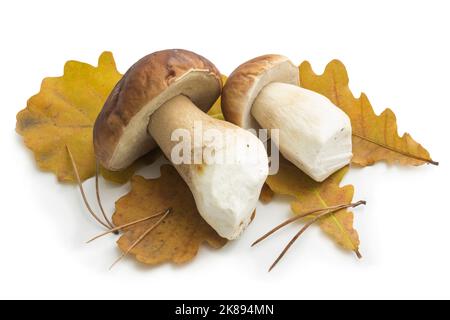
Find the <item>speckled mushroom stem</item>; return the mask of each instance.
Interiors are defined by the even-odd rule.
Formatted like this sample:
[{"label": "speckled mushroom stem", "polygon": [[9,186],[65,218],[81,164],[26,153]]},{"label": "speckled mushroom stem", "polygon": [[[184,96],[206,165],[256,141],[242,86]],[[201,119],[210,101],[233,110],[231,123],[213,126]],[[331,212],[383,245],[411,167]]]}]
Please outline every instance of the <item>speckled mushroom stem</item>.
[{"label": "speckled mushroom stem", "polygon": [[[166,156],[171,161],[191,190],[200,213],[207,222],[223,237],[229,239],[236,239],[249,223],[262,187],[268,173],[268,161],[266,151],[261,141],[251,133],[233,124],[210,117],[195,106],[193,102],[183,95],[179,95],[166,102],[156,110],[150,118],[148,130]],[[175,163],[172,153],[180,142],[186,142],[171,139],[174,131],[182,129],[188,134],[190,147],[189,154],[190,163]],[[211,140],[206,138],[208,131],[221,134],[223,140]],[[203,158],[205,150],[217,157],[209,160]],[[249,161],[251,155],[255,156],[256,163]],[[200,158],[194,158],[192,154],[200,154]],[[201,132],[197,132],[199,123]]]},{"label": "speckled mushroom stem", "polygon": [[299,168],[317,181],[323,181],[332,173],[348,164],[352,156],[351,136],[352,132],[350,120],[345,113],[334,105],[326,98],[316,93],[291,84],[274,82],[263,87],[252,105],[251,113],[261,127],[267,129],[279,129],[279,141],[275,141],[282,155]]},{"label": "speckled mushroom stem", "polygon": [[[229,123],[222,121],[218,121],[203,112],[189,99],[183,95],[179,95],[164,103],[150,118],[148,126],[148,132],[156,142],[167,158],[173,163],[171,153],[174,148],[180,141],[171,139],[173,133],[177,130],[186,130],[189,134],[193,153],[200,150],[195,150],[196,147],[202,149],[206,147],[205,143],[198,145],[194,145],[194,139],[195,135],[194,128],[195,123],[201,123],[201,128],[203,132],[210,129],[223,130],[232,127]],[[188,183],[192,179],[192,175],[197,171],[201,171],[204,164],[185,164],[183,163],[174,165],[178,171]]]}]

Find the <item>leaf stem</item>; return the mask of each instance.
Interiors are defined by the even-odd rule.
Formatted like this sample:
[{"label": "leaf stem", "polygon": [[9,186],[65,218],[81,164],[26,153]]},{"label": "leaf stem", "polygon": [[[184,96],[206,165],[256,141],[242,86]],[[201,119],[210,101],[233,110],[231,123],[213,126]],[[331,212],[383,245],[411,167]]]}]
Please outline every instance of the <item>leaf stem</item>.
[{"label": "leaf stem", "polygon": [[440,162],[435,161],[430,158],[425,158],[421,157],[405,152],[395,149],[389,146],[375,141],[369,138],[363,136],[353,132],[353,136],[357,137],[361,139],[369,142],[391,151],[413,159],[425,162],[434,165],[438,166]]}]

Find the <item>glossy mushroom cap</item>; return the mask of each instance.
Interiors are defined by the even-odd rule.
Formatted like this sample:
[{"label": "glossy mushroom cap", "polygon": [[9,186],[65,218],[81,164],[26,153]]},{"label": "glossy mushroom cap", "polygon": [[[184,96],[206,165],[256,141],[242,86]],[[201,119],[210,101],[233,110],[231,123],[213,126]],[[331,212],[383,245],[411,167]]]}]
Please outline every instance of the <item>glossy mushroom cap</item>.
[{"label": "glossy mushroom cap", "polygon": [[299,72],[297,67],[286,57],[279,55],[270,54],[255,58],[244,63],[234,70],[228,79],[223,89],[222,98],[222,111],[226,120],[246,129],[252,128],[256,129],[260,127],[251,114],[252,105],[262,88],[273,82],[278,82],[296,85],[299,85]]},{"label": "glossy mushroom cap", "polygon": [[96,157],[104,167],[110,170],[120,170],[127,167],[140,157],[155,148],[156,144],[147,131],[150,116],[163,104],[175,96],[183,95],[189,98],[197,107],[206,112],[214,103],[220,95],[222,85],[220,73],[214,65],[207,59],[193,52],[177,49],[172,49],[153,53],[143,58],[131,67],[117,84],[108,98],[96,120],[94,127],[94,145]]}]

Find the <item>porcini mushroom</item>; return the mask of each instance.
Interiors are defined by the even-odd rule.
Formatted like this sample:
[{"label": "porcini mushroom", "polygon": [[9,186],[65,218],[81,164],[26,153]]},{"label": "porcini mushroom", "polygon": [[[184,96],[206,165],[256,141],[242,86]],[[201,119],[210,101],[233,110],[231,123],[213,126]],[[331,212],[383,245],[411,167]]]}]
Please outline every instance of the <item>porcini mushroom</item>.
[{"label": "porcini mushroom", "polygon": [[[195,140],[195,121],[200,122],[202,134],[212,129],[220,133],[230,132],[233,139],[229,139],[222,144],[215,140],[203,139],[200,144],[192,143],[192,154],[209,150],[216,158],[225,154],[233,156],[234,161],[218,161],[195,163],[190,162],[174,163],[175,167],[191,190],[200,214],[221,236],[230,239],[235,239],[250,222],[262,187],[268,173],[268,159],[263,143],[255,136],[239,127],[227,122],[211,118],[205,113],[213,104],[220,95],[222,86],[220,73],[212,63],[203,57],[190,51],[173,49],[156,52],[143,58],[130,68],[116,86],[107,100],[96,121],[94,129],[94,145],[97,158],[104,167],[110,170],[120,170],[132,164],[136,159],[150,151],[158,145],[168,159],[172,161],[172,152],[178,141],[172,141],[172,134],[178,129],[186,130]],[[253,154],[255,162],[245,161],[248,153]]]},{"label": "porcini mushroom", "polygon": [[275,141],[282,155],[316,181],[323,181],[334,172],[348,164],[352,157],[352,132],[350,120],[346,114],[325,97],[317,93],[300,87],[298,67],[293,64],[288,58],[280,55],[265,55],[251,60],[241,65],[230,75],[223,90],[222,99],[222,109],[225,119],[246,129],[251,128],[279,129],[279,141]]}]

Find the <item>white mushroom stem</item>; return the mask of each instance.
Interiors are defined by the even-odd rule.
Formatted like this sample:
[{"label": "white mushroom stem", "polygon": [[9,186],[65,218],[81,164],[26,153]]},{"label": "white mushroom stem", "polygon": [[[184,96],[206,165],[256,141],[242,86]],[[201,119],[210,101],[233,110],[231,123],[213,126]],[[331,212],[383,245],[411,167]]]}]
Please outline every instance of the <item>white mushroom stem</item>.
[{"label": "white mushroom stem", "polygon": [[279,129],[279,141],[275,141],[282,155],[316,181],[323,181],[334,172],[348,164],[352,157],[352,132],[350,120],[346,114],[325,97],[312,91],[294,85],[276,82],[268,85],[262,89],[252,105],[251,113],[262,128],[271,129]]},{"label": "white mushroom stem", "polygon": [[[262,142],[255,136],[247,131],[227,122],[211,118],[196,107],[189,98],[180,95],[166,102],[156,111],[151,116],[148,127],[149,134],[154,138],[166,156],[174,165],[191,190],[198,209],[203,218],[224,238],[231,239],[237,238],[250,222],[257,203],[262,186],[268,174],[268,160],[266,151]],[[179,163],[172,157],[180,154],[180,142],[186,142],[193,149],[187,151],[189,156],[196,154],[202,156],[201,163]],[[188,134],[178,141],[172,141],[172,136],[177,139],[177,133],[182,133],[179,129]],[[198,141],[198,124],[202,124],[200,135],[203,141]],[[200,159],[193,157],[188,157],[192,162]]]}]

